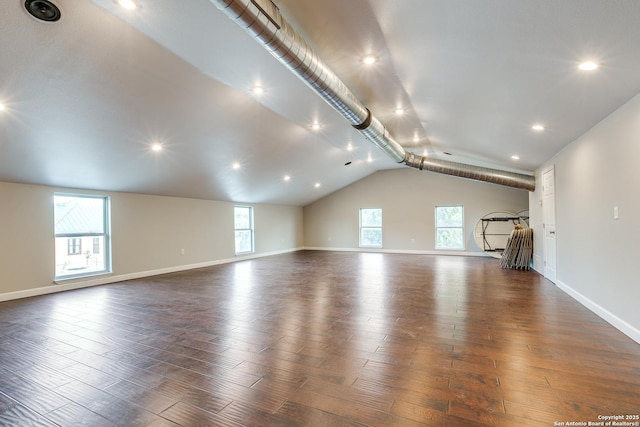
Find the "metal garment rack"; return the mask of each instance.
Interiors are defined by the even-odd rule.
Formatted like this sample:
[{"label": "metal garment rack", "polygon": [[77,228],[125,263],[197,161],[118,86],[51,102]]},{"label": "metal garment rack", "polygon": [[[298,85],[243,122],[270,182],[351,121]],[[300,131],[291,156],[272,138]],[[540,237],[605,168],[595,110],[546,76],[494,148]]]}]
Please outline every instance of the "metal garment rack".
[{"label": "metal garment rack", "polygon": [[493,248],[487,239],[487,236],[506,236],[505,242],[507,241],[510,234],[510,232],[506,233],[487,233],[487,229],[489,225],[493,222],[507,222],[511,221],[514,226],[523,222],[527,223],[529,219],[529,216],[510,216],[506,217],[500,217],[482,218],[482,228],[483,250],[486,252],[503,252],[505,248]]}]

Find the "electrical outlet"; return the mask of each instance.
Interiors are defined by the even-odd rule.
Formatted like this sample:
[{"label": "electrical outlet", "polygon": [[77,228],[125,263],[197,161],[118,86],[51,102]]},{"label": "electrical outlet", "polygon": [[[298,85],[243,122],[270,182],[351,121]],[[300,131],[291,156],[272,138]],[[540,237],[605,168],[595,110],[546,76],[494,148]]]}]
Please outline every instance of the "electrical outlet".
[{"label": "electrical outlet", "polygon": [[614,206],[613,209],[613,216],[615,220],[619,219],[619,211],[618,206]]}]

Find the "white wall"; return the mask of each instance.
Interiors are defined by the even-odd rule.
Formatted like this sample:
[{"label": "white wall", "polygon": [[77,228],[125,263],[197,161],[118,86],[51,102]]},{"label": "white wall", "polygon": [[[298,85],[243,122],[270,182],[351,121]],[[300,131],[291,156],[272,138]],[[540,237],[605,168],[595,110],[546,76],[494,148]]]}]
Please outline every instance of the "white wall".
[{"label": "white wall", "polygon": [[[78,280],[62,285],[53,283],[54,271],[54,241],[53,192],[82,193],[88,192],[41,186],[0,182],[0,291],[0,300],[112,281],[234,260],[233,202],[226,202],[123,193],[89,192],[111,196],[112,272],[108,277]],[[301,248],[303,244],[302,207],[267,205],[254,205],[256,256],[284,252]]]},{"label": "white wall", "polygon": [[53,191],[44,187],[28,185],[0,183],[0,294],[44,286],[52,283],[55,270],[53,256],[54,252]]},{"label": "white wall", "polygon": [[[640,238],[640,194],[638,188],[640,184],[640,95],[638,95],[567,147],[536,172],[538,184],[542,171],[553,165],[555,169],[556,207],[557,275],[556,284],[631,337],[640,343],[640,283],[637,269]],[[542,212],[540,206],[542,190],[540,184],[535,192],[530,195],[532,223],[536,230],[542,230]],[[543,248],[540,231],[534,243],[536,269],[542,272]],[[613,217],[614,206],[619,206],[619,220]]]},{"label": "white wall", "polygon": [[493,184],[482,183],[445,175],[407,168],[401,168],[377,172],[304,208],[304,239],[306,247],[342,249],[357,249],[359,244],[359,208],[383,208],[383,250],[400,251],[435,252],[435,206],[462,204],[464,208],[466,253],[482,254],[482,249],[477,246],[473,235],[476,222],[487,213],[498,211],[517,212],[528,209],[528,192]]}]

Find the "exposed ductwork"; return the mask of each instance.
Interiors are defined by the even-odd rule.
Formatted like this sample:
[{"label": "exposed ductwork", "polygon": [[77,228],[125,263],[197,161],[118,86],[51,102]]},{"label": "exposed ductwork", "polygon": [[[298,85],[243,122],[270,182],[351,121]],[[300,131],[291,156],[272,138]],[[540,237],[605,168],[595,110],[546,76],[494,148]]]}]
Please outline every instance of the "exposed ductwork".
[{"label": "exposed ductwork", "polygon": [[403,163],[411,167],[480,181],[498,184],[531,191],[535,191],[535,178],[532,176],[425,157],[407,151],[393,139],[385,127],[355,96],[349,89],[329,68],[310,47],[302,37],[287,23],[271,0],[209,0],[250,34],[284,65],[305,82],[342,115],[369,140],[399,163]]}]

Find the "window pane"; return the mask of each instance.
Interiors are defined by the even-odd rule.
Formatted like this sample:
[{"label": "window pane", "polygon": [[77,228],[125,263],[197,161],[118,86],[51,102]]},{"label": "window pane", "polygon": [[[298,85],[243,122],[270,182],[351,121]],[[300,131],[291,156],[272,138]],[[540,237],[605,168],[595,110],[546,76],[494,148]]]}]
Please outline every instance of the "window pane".
[{"label": "window pane", "polygon": [[252,230],[242,230],[240,231],[235,231],[235,249],[236,253],[252,252],[253,248],[252,247]]},{"label": "window pane", "polygon": [[104,207],[105,199],[102,197],[83,197],[61,196],[54,196],[54,207],[55,229],[56,235],[61,234],[79,234],[104,233],[105,222],[104,213]]},{"label": "window pane", "polygon": [[378,208],[360,208],[360,234],[359,243],[361,247],[382,247],[382,209]]},{"label": "window pane", "polygon": [[251,207],[234,207],[234,225],[235,229],[247,229],[251,228]]},{"label": "window pane", "polygon": [[459,250],[464,249],[464,217],[463,206],[459,205],[455,206],[436,206],[436,240],[435,245],[436,249],[454,249]]},{"label": "window pane", "polygon": [[361,231],[360,246],[382,247],[382,230],[379,228],[362,228]]},{"label": "window pane", "polygon": [[436,249],[464,249],[464,243],[463,232],[462,228],[441,228],[436,230]]},{"label": "window pane", "polygon": [[382,227],[382,209],[361,209],[361,227]]},{"label": "window pane", "polygon": [[107,220],[108,198],[103,196],[54,194],[55,262],[55,275],[56,279],[96,274],[110,271],[108,240],[108,227]]},{"label": "window pane", "polygon": [[252,252],[254,251],[253,242],[253,207],[236,207],[234,209],[235,248],[235,254]]},{"label": "window pane", "polygon": [[107,270],[105,252],[104,248],[105,240],[104,236],[97,237],[89,236],[76,238],[58,237],[55,240],[55,257],[56,263],[55,270],[55,274],[57,278],[68,276],[99,272],[103,272]]},{"label": "window pane", "polygon": [[436,208],[436,227],[463,227],[463,210],[462,206],[442,206]]}]

